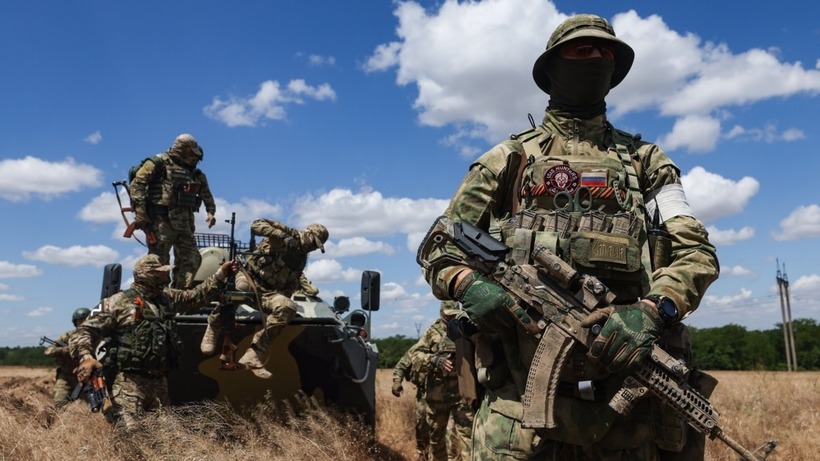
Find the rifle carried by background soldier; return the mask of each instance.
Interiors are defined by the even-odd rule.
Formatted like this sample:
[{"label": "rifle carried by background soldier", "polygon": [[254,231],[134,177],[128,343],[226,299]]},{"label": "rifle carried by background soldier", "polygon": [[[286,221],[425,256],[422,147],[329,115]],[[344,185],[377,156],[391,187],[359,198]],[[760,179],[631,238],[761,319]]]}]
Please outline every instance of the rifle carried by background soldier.
[{"label": "rifle carried by background soldier", "polygon": [[49,338],[45,336],[40,337],[40,341],[39,345],[42,346],[45,344],[47,344],[58,347],[64,347],[68,345],[60,341],[56,341]]},{"label": "rifle carried by background soldier", "polygon": [[[424,245],[452,244],[466,254],[465,260],[460,261],[488,277],[503,287],[516,302],[509,310],[518,323],[527,332],[540,340],[527,380],[526,392],[522,400],[524,411],[522,424],[526,427],[555,428],[554,406],[559,374],[572,348],[577,346],[588,349],[600,331],[601,325],[584,326],[583,322],[594,311],[607,308],[616,296],[594,276],[580,274],[563,260],[543,246],[537,245],[531,256],[536,265],[525,264],[509,265],[503,262],[509,248],[469,222],[454,222],[442,216],[425,237]],[[708,400],[687,382],[691,369],[655,344],[648,360],[638,366],[624,381],[623,386],[610,401],[609,406],[620,415],[630,412],[636,400],[652,393],[672,409],[696,431],[721,440],[747,461],[762,461],[774,447],[774,441],[764,444],[764,458],[758,458],[722,431],[718,420],[719,414]],[[428,268],[435,262],[423,260],[419,255],[418,262],[423,268]],[[520,309],[525,311],[533,321],[521,321]],[[712,389],[718,382],[710,377]],[[420,249],[418,254],[430,254]]]}]

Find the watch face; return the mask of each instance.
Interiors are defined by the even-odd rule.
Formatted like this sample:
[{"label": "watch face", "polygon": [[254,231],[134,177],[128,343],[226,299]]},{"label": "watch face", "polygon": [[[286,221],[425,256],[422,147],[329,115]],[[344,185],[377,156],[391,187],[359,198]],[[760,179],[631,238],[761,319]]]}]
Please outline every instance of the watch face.
[{"label": "watch face", "polygon": [[671,299],[667,298],[663,298],[658,306],[659,311],[661,312],[663,316],[673,319],[677,317],[678,310],[675,304]]}]

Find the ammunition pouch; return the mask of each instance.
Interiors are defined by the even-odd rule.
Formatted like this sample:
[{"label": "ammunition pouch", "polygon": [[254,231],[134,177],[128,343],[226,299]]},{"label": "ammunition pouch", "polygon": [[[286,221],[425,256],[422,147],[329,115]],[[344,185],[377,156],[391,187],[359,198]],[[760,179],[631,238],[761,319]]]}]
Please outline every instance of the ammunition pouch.
[{"label": "ammunition pouch", "polygon": [[111,357],[113,364],[118,370],[123,371],[142,373],[151,373],[176,368],[178,364],[178,359],[183,346],[171,320],[153,320],[143,319],[135,324],[130,332],[120,335],[109,348],[106,357]]},{"label": "ammunition pouch", "polygon": [[175,185],[175,196],[173,200],[177,206],[194,210],[198,208],[201,201],[199,198],[200,185],[196,183],[184,183]]}]

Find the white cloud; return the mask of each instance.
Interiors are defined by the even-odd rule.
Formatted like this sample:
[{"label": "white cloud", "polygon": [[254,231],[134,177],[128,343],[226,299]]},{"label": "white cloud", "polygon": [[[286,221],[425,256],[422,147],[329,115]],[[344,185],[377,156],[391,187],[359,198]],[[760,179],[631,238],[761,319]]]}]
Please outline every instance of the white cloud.
[{"label": "white cloud", "polygon": [[754,276],[755,274],[750,270],[742,266],[736,265],[737,266],[725,267],[721,267],[720,271],[720,275],[723,276],[727,275],[732,276]]},{"label": "white cloud", "polygon": [[680,118],[676,120],[671,132],[660,138],[658,143],[666,149],[671,150],[685,147],[688,151],[698,153],[713,151],[720,134],[721,125],[719,120],[711,116],[689,115]]},{"label": "white cloud", "polygon": [[100,131],[99,130],[87,136],[84,140],[86,142],[94,145],[99,144],[102,140],[103,139]]},{"label": "white cloud", "polygon": [[739,230],[730,229],[725,231],[714,226],[707,226],[707,230],[709,233],[709,241],[715,245],[732,245],[739,242],[753,238],[755,234],[754,228],[747,226]]},{"label": "white cloud", "polygon": [[[377,45],[363,66],[365,73],[395,69],[397,85],[415,85],[417,96],[414,105],[422,124],[436,127],[449,126],[457,134],[446,138],[464,155],[472,155],[471,139],[494,142],[526,127],[526,113],[533,113],[537,120],[548,99],[533,83],[530,71],[535,60],[544,50],[550,32],[567,16],[557,10],[553,3],[540,0],[507,0],[503,1],[462,2],[446,1],[426,10],[416,2],[398,2],[394,12],[398,19],[395,40]],[[820,69],[805,69],[800,62],[781,62],[777,50],[752,49],[734,54],[726,44],[704,41],[694,34],[674,31],[657,15],[642,17],[631,10],[613,17],[611,21],[618,36],[634,47],[636,58],[629,75],[608,97],[611,119],[629,112],[660,108],[662,116],[682,119],[676,124],[676,131],[666,136],[671,144],[700,152],[713,150],[721,138],[718,112],[768,99],[820,93]],[[784,140],[803,139],[800,130],[788,129],[777,135]],[[695,133],[694,137],[686,138],[684,133]]]},{"label": "white cloud", "polygon": [[780,232],[771,232],[771,236],[778,241],[794,240],[803,238],[820,237],[820,207],[816,204],[806,206],[800,206],[790,213],[787,217],[780,221]]},{"label": "white cloud", "polygon": [[254,95],[242,98],[233,96],[223,99],[219,96],[215,96],[211,104],[203,108],[203,112],[206,116],[224,123],[230,127],[241,126],[255,126],[264,119],[275,120],[284,120],[286,116],[286,106],[294,104],[304,104],[306,98],[320,101],[336,99],[336,94],[329,84],[325,83],[318,86],[310,86],[302,79],[291,80],[283,89],[278,81],[268,80],[261,84],[258,92]]},{"label": "white cloud", "polygon": [[304,272],[307,278],[312,281],[317,282],[343,281],[348,282],[356,281],[361,279],[362,270],[350,268],[344,268],[338,261],[331,259],[324,259],[309,263]]},{"label": "white cloud", "polygon": [[118,259],[119,255],[118,252],[108,247],[101,245],[84,246],[76,245],[66,248],[62,248],[51,245],[45,245],[32,252],[24,251],[22,255],[28,259],[40,261],[51,264],[72,266],[91,265],[102,267]]},{"label": "white cloud", "polygon": [[[78,214],[79,219],[89,222],[100,224],[121,222],[122,218],[119,205],[116,197],[113,192],[102,192],[85,205],[83,207]],[[119,188],[119,193],[123,206],[128,207],[130,204],[129,198],[124,188]]]},{"label": "white cloud", "polygon": [[18,295],[6,294],[0,294],[0,302],[22,301],[26,298],[23,297]]},{"label": "white cloud", "polygon": [[768,143],[783,142],[788,142],[806,139],[805,133],[801,130],[793,128],[778,132],[776,125],[772,123],[766,123],[763,128],[757,128],[747,129],[738,125],[734,126],[723,136],[728,139],[734,139],[753,142],[764,142]]},{"label": "white cloud", "polygon": [[298,200],[293,208],[298,214],[297,220],[300,226],[314,222],[323,223],[331,232],[331,237],[344,238],[364,236],[389,235],[395,233],[403,233],[426,232],[435,218],[442,214],[449,202],[448,200],[434,199],[384,198],[381,193],[368,189],[355,193],[348,189],[337,188],[318,196],[308,196]]},{"label": "white cloud", "polygon": [[36,266],[24,264],[15,264],[5,261],[0,261],[0,279],[11,278],[27,278],[41,275],[43,273]]},{"label": "white cloud", "polygon": [[101,184],[101,171],[90,165],[78,164],[71,157],[61,162],[53,162],[29,156],[19,159],[8,159],[0,160],[0,197],[12,201],[21,201],[26,200],[33,196],[46,200],[71,192],[75,192],[87,187],[95,187]]},{"label": "white cloud", "polygon": [[801,276],[795,281],[790,283],[790,287],[794,293],[795,292],[805,295],[814,294],[820,297],[820,275],[816,274],[811,274],[809,275]]},{"label": "white cloud", "polygon": [[316,54],[309,54],[297,53],[297,57],[298,56],[302,57],[307,60],[308,64],[315,66],[328,66],[333,67],[336,63],[336,59],[332,56],[324,56]]},{"label": "white cloud", "polygon": [[354,237],[340,240],[338,244],[328,241],[325,245],[326,254],[322,255],[321,253],[313,253],[318,258],[338,258],[363,255],[367,254],[380,253],[386,255],[392,255],[395,251],[392,246],[383,242],[374,241],[361,237]]},{"label": "white cloud", "polygon": [[689,172],[681,177],[681,181],[686,191],[687,199],[697,217],[704,222],[710,222],[723,217],[740,213],[745,208],[749,201],[759,191],[759,183],[755,178],[745,177],[737,182],[707,171],[700,166],[696,166]]},{"label": "white cloud", "polygon": [[53,308],[49,307],[39,307],[29,311],[26,315],[26,316],[31,317],[39,317],[50,314],[53,310]]}]

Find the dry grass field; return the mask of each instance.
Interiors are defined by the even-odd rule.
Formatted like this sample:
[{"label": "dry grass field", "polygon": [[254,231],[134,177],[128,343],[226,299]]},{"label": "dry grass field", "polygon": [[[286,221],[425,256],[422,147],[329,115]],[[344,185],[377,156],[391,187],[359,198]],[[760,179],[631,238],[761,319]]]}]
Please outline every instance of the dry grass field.
[{"label": "dry grass field", "polygon": [[[368,431],[357,422],[320,408],[311,408],[297,414],[289,409],[262,405],[243,418],[219,404],[177,407],[153,415],[143,420],[137,434],[126,435],[112,430],[102,416],[90,413],[85,402],[75,402],[57,413],[49,409],[52,370],[41,368],[0,367],[0,461],[15,461],[86,459],[133,460],[208,460],[221,459],[244,460],[414,460],[412,385],[406,384],[404,396],[397,399],[390,392],[390,370],[379,370],[377,382],[377,425],[375,441],[371,443]],[[720,383],[711,400],[721,412],[721,425],[728,434],[749,449],[754,449],[771,438],[779,443],[768,459],[774,461],[812,461],[820,458],[820,373],[717,372]],[[707,441],[707,459],[711,461],[736,461],[737,455],[718,441]]]}]

